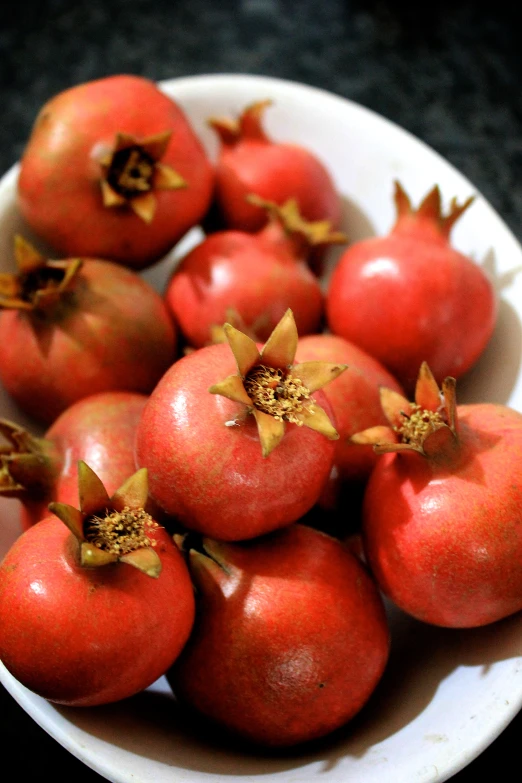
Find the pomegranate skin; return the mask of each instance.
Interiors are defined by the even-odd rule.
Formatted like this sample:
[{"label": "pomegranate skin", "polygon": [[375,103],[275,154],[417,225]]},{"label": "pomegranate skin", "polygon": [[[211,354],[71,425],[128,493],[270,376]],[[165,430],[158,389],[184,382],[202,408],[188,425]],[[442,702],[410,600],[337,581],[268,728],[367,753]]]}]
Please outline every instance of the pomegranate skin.
[{"label": "pomegranate skin", "polygon": [[177,338],[176,330],[160,295],[136,273],[111,262],[97,259],[86,259],[78,275],[71,298],[67,297],[52,311],[42,316],[25,311],[3,310],[0,314],[0,378],[5,388],[24,411],[39,421],[49,424],[70,405],[82,398],[102,391],[125,390],[147,394],[175,359]]},{"label": "pomegranate skin", "polygon": [[[208,391],[211,385],[238,371],[228,344],[219,344],[202,348],[176,362],[165,374],[149,397],[137,429],[136,446],[137,466],[148,468],[150,496],[164,512],[179,519],[188,528],[213,538],[228,540],[248,539],[294,522],[314,505],[331,469],[335,443],[309,428],[288,424],[282,441],[267,458],[263,458],[254,417],[249,415],[244,420],[245,406]],[[329,405],[318,391],[314,396],[327,410]]]},{"label": "pomegranate skin", "polygon": [[[206,214],[211,198],[214,178],[213,169],[199,140],[181,109],[150,80],[137,76],[122,74],[87,82],[63,91],[48,101],[40,111],[22,157],[18,186],[18,204],[23,215],[36,234],[62,255],[108,258],[136,269],[142,269],[160,258],[193,226]],[[141,139],[172,130],[172,136],[161,162],[173,169],[185,179],[187,187],[174,190],[155,189],[156,209],[152,222],[148,224],[127,207],[108,208],[103,205],[100,186],[101,170],[97,157],[102,148],[112,149],[117,133],[131,134]]]},{"label": "pomegranate skin", "polygon": [[414,452],[386,454],[381,457],[369,480],[364,498],[363,529],[364,549],[371,569],[381,589],[404,611],[425,622],[440,626],[466,628],[488,624],[522,609],[522,467],[516,456],[522,450],[522,414],[505,407],[492,404],[458,405],[459,441],[452,452],[429,459]]},{"label": "pomegranate skin", "polygon": [[41,501],[35,501],[27,497],[22,498],[21,517],[22,529],[26,529],[48,515],[47,507],[51,500],[63,502],[76,506],[78,502],[78,459],[86,462],[102,481],[110,496],[135,472],[134,449],[135,431],[148,396],[131,392],[117,391],[99,393],[82,399],[65,410],[45,433],[44,438],[52,444],[51,458],[56,475],[50,495]]},{"label": "pomegranate skin", "polygon": [[314,153],[300,145],[274,142],[263,132],[259,115],[243,124],[242,133],[236,140],[221,136],[221,148],[216,167],[215,197],[227,227],[252,232],[260,230],[267,222],[266,211],[247,202],[246,198],[251,192],[281,205],[291,198],[297,199],[301,215],[308,221],[329,220],[333,229],[337,228],[341,220],[341,201],[332,177],[327,169]]},{"label": "pomegranate skin", "polygon": [[203,542],[213,561],[199,553],[191,556],[190,569],[198,589],[198,613],[192,636],[168,676],[176,695],[184,702],[231,731],[263,746],[289,746],[321,737],[342,725],[360,710],[372,694],[387,664],[389,649],[389,633],[381,596],[364,566],[338,540],[298,524],[243,545]]},{"label": "pomegranate skin", "polygon": [[357,346],[341,337],[330,334],[312,334],[300,338],[296,354],[296,362],[313,361],[333,362],[348,365],[348,369],[331,383],[324,387],[323,392],[334,412],[339,438],[335,445],[335,455],[334,462],[341,481],[363,482],[367,479],[378,458],[372,447],[353,444],[348,439],[355,433],[377,424],[387,424],[380,401],[379,388],[385,386],[403,394],[402,386],[379,361]]},{"label": "pomegranate skin", "polygon": [[210,235],[184,258],[169,282],[165,294],[166,305],[191,346],[201,347],[211,342],[211,327],[226,322],[228,308],[233,308],[242,318],[246,326],[254,328],[257,337],[261,342],[267,339],[288,308],[292,309],[299,334],[309,334],[319,329],[323,311],[323,296],[318,281],[304,262],[300,262],[282,243],[277,244],[266,236],[235,231],[223,231]]},{"label": "pomegranate skin", "polygon": [[333,272],[326,298],[326,312],[328,325],[332,332],[354,343],[378,359],[399,381],[407,391],[413,389],[421,362],[427,361],[437,381],[441,382],[447,376],[459,377],[476,362],[490,338],[496,321],[497,304],[491,283],[478,265],[451,247],[444,236],[415,229],[408,223],[403,229],[393,231],[389,236],[366,239],[355,243],[342,254]]},{"label": "pomegranate skin", "polygon": [[77,542],[62,522],[49,516],[22,534],[6,555],[0,567],[0,658],[11,674],[32,691],[53,702],[73,706],[92,706],[120,700],[143,690],[164,674],[178,656],[190,633],[194,619],[194,599],[192,585],[184,559],[166,531],[160,528],[152,532],[163,567],[157,580],[121,562],[93,569],[82,568],[77,561]]}]

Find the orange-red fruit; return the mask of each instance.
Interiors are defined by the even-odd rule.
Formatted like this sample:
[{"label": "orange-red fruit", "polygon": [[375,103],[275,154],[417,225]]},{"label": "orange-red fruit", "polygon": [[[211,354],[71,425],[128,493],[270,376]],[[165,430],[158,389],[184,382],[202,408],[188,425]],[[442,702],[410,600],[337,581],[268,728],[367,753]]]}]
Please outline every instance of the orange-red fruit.
[{"label": "orange-red fruit", "polygon": [[26,687],[50,701],[72,706],[94,706],[124,699],[148,687],[170,667],[187,641],[194,619],[194,599],[192,585],[184,559],[163,527],[148,531],[148,535],[157,541],[155,549],[162,561],[162,571],[156,580],[124,562],[90,569],[79,565],[76,539],[59,518],[49,517],[22,533],[0,564],[0,658],[8,670]]},{"label": "orange-red fruit", "polygon": [[334,413],[339,439],[335,445],[334,463],[341,481],[363,481],[367,479],[378,458],[372,447],[352,444],[349,439],[355,433],[378,424],[388,424],[381,408],[379,386],[385,386],[403,394],[400,384],[379,361],[360,348],[341,337],[327,333],[305,336],[299,339],[295,361],[325,361],[348,365],[348,369],[333,381],[325,386],[323,391]]},{"label": "orange-red fruit", "polygon": [[[115,75],[77,85],[54,96],[40,110],[22,158],[18,187],[18,201],[21,212],[33,230],[60,254],[71,256],[90,256],[107,258],[137,269],[145,268],[166,253],[186,231],[199,222],[208,210],[213,184],[213,170],[202,145],[180,107],[151,81],[134,75]],[[146,222],[127,206],[107,207],[103,205],[101,190],[102,171],[99,160],[103,152],[113,149],[117,133],[129,134],[142,139],[171,130],[172,134],[167,149],[160,162],[176,171],[186,181],[186,186],[178,189],[155,189],[156,209],[151,223]]]},{"label": "orange-red fruit", "polygon": [[267,221],[266,211],[247,202],[247,195],[254,193],[266,199],[282,204],[291,198],[297,199],[301,215],[309,221],[330,220],[333,229],[338,227],[341,219],[341,201],[331,174],[313,151],[295,143],[270,138],[263,128],[263,114],[268,102],[259,102],[245,109],[240,119],[237,132],[229,133],[227,123],[210,122],[221,138],[221,148],[216,167],[216,188],[215,197],[227,226],[251,232],[259,230]]},{"label": "orange-red fruit", "polygon": [[[236,364],[228,344],[218,344],[202,348],[180,359],[165,373],[146,403],[137,431],[136,451],[137,466],[148,468],[150,496],[166,513],[179,519],[188,528],[220,540],[241,540],[251,538],[292,523],[308,511],[317,500],[332,466],[335,442],[309,428],[288,423],[283,439],[267,458],[263,456],[254,416],[246,414],[246,406],[207,391],[212,385],[237,372]],[[325,402],[320,389],[314,396],[321,406]]]},{"label": "orange-red fruit", "polygon": [[368,482],[364,503],[363,537],[368,562],[382,590],[404,611],[425,622],[446,627],[472,627],[488,624],[522,609],[522,465],[519,456],[522,452],[522,414],[501,405],[475,404],[458,406],[458,441],[430,457],[408,451],[384,454],[380,458]]},{"label": "orange-red fruit", "polygon": [[160,295],[136,273],[117,264],[97,259],[86,259],[78,274],[71,292],[65,292],[62,302],[44,313],[33,311],[3,310],[0,314],[0,377],[4,387],[26,413],[45,423],[50,423],[71,404],[89,395],[104,391],[121,390],[149,393],[175,358],[176,344],[176,331]]},{"label": "orange-red fruit", "polygon": [[445,217],[440,214],[440,193],[436,188],[428,194],[417,211],[412,211],[403,190],[398,186],[396,197],[399,209],[396,223],[389,235],[364,239],[354,243],[341,256],[332,274],[326,299],[327,322],[331,331],[354,343],[378,359],[400,382],[406,390],[413,390],[421,362],[427,361],[437,381],[441,382],[447,376],[459,377],[477,361],[490,338],[496,321],[497,303],[492,284],[480,266],[450,245],[448,235],[455,221],[469,202],[458,208],[454,203],[450,214]]},{"label": "orange-red fruit", "polygon": [[[239,231],[222,231],[208,236],[184,258],[168,283],[165,293],[165,302],[189,344],[198,348],[210,342],[212,326],[222,326],[227,319],[227,312],[231,307],[240,315],[245,325],[253,330],[260,342],[267,339],[288,308],[292,309],[299,334],[308,334],[318,330],[323,312],[323,295],[317,279],[306,265],[304,255],[302,260],[292,251],[291,240],[281,241],[281,236],[273,237],[274,231],[265,229],[255,235]],[[279,234],[285,234],[282,227]]]},{"label": "orange-red fruit", "polygon": [[203,545],[209,555],[191,552],[190,569],[198,590],[198,615],[192,636],[168,677],[177,696],[210,719],[253,742],[268,746],[290,746],[323,736],[349,721],[363,706],[374,691],[388,660],[389,633],[381,596],[365,567],[344,545],[329,536],[302,525],[295,525],[246,544],[225,544],[204,540]]}]

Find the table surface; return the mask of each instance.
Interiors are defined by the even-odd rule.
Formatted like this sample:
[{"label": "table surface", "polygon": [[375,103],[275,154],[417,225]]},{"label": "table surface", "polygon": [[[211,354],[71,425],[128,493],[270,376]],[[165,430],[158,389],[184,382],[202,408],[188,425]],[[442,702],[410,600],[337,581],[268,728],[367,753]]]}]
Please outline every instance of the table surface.
[{"label": "table surface", "polygon": [[[135,73],[157,80],[204,73],[253,73],[295,80],[321,87],[371,108],[415,134],[453,163],[493,205],[517,237],[522,241],[522,63],[516,11],[496,5],[486,16],[474,1],[430,4],[428,21],[422,4],[368,0],[302,0],[297,4],[284,0],[155,0],[154,4],[145,0],[30,0],[9,5],[0,25],[0,77],[2,104],[0,131],[0,175],[19,158],[37,111],[50,96],[74,84],[113,73]],[[3,748],[16,749],[17,780],[26,781],[51,768],[54,780],[92,783],[103,780],[42,731],[0,685],[0,732]],[[472,783],[480,772],[511,779],[501,773],[516,764],[515,754],[522,725],[520,714],[485,752],[452,779],[452,783]]]}]

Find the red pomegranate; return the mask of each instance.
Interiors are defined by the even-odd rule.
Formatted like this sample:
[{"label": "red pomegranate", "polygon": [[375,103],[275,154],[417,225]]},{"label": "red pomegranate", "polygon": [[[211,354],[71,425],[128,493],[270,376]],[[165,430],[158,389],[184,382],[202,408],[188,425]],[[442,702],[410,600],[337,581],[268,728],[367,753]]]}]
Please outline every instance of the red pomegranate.
[{"label": "red pomegranate", "polygon": [[260,341],[265,341],[288,308],[292,309],[299,333],[308,334],[319,330],[323,313],[323,296],[318,280],[305,263],[312,247],[346,240],[341,232],[332,232],[327,221],[308,223],[301,218],[295,200],[289,200],[282,208],[271,202],[263,202],[272,219],[266,226],[253,234],[237,230],[220,231],[208,236],[187,255],[176,269],[165,290],[165,302],[190,346],[201,347],[211,342],[213,328],[224,323],[230,310],[236,312],[247,328],[254,332]]},{"label": "red pomegranate", "polygon": [[81,511],[66,504],[54,503],[51,508],[60,518],[48,517],[22,534],[7,553],[0,566],[0,658],[10,673],[29,689],[50,701],[72,706],[94,706],[124,699],[148,687],[173,664],[187,640],[194,621],[194,596],[190,577],[184,560],[169,534],[144,511],[147,494],[146,471],[138,471],[110,497],[94,472],[83,462],[78,467]]},{"label": "red pomegranate", "polygon": [[341,216],[341,201],[331,174],[313,151],[299,145],[272,139],[265,133],[262,122],[265,110],[271,104],[270,100],[256,102],[245,108],[237,120],[226,118],[210,118],[209,123],[219,136],[221,143],[220,155],[216,167],[216,187],[215,198],[227,227],[251,232],[259,230],[267,221],[267,216],[263,209],[246,200],[247,195],[253,193],[282,205],[289,199],[293,198],[297,200],[301,214],[309,221],[328,220],[333,228],[339,227]]},{"label": "red pomegranate", "polygon": [[404,611],[425,622],[441,626],[465,628],[488,624],[522,609],[522,465],[517,457],[522,451],[522,414],[505,406],[487,403],[455,406],[455,379],[446,378],[440,391],[426,363],[419,372],[414,404],[391,390],[382,390],[383,407],[390,427],[377,426],[354,436],[355,442],[372,443],[381,456],[368,482],[364,499],[363,532],[365,550],[369,565],[382,590]]},{"label": "red pomegranate", "polygon": [[175,358],[176,332],[161,296],[136,273],[112,262],[96,259],[55,261],[47,259],[19,237],[15,247],[19,273],[4,276],[4,289],[0,298],[0,378],[6,390],[25,412],[44,423],[50,423],[71,404],[84,397],[101,391],[122,390],[148,394]]},{"label": "red pomegranate", "polygon": [[459,377],[474,364],[484,349],[493,331],[496,319],[497,305],[493,287],[482,268],[450,245],[449,234],[454,224],[471,203],[472,198],[459,205],[453,200],[447,215],[442,214],[440,190],[437,186],[428,193],[417,210],[413,210],[409,199],[400,184],[396,182],[395,197],[398,219],[388,236],[365,239],[351,245],[342,255],[331,277],[326,300],[327,322],[332,332],[356,344],[375,357],[398,379],[407,391],[412,391],[421,361],[427,361],[438,383],[446,376]]},{"label": "red pomegranate", "polygon": [[188,528],[222,540],[247,539],[294,522],[314,504],[331,469],[337,432],[319,402],[323,398],[311,395],[346,369],[340,365],[316,363],[292,364],[298,338],[292,313],[288,310],[261,351],[253,340],[230,325],[224,325],[229,345],[218,344],[202,348],[183,357],[167,371],[150,396],[137,429],[137,464],[149,470],[151,498],[168,514],[176,517]]},{"label": "red pomegranate", "polygon": [[137,269],[146,267],[161,257],[193,226],[205,215],[211,198],[214,174],[203,147],[181,108],[152,82],[139,76],[122,74],[106,77],[74,86],[56,95],[41,108],[22,157],[18,186],[18,201],[21,212],[33,230],[61,255],[106,258]]},{"label": "red pomegranate", "polygon": [[[0,431],[8,443],[0,452],[0,495],[18,498],[21,502],[21,522],[23,530],[48,515],[48,503],[54,500],[75,504],[78,499],[78,482],[77,465],[79,460],[85,461],[96,473],[109,493],[113,493],[135,469],[134,450],[135,432],[147,397],[138,393],[117,391],[99,393],[85,398],[72,405],[61,414],[41,438],[12,422],[0,419]],[[146,509],[151,512],[150,503]]]},{"label": "red pomegranate", "polygon": [[350,439],[352,435],[376,423],[387,423],[382,411],[379,391],[381,386],[386,386],[402,393],[401,386],[379,361],[354,344],[339,336],[323,333],[300,337],[296,354],[296,361],[319,361],[336,362],[347,366],[347,370],[333,383],[327,385],[323,392],[335,414],[336,427],[340,437],[335,446],[335,456],[334,461],[340,481],[362,482],[367,479],[378,458],[371,446],[363,447],[352,443]]},{"label": "red pomegranate", "polygon": [[326,735],[352,718],[364,705],[374,691],[388,661],[389,633],[382,600],[373,580],[358,559],[337,540],[298,524],[244,544],[227,544],[204,539],[202,551],[191,550],[189,564],[199,599],[197,619],[192,635],[168,676],[177,697],[215,722],[253,742],[268,746],[290,746]]}]

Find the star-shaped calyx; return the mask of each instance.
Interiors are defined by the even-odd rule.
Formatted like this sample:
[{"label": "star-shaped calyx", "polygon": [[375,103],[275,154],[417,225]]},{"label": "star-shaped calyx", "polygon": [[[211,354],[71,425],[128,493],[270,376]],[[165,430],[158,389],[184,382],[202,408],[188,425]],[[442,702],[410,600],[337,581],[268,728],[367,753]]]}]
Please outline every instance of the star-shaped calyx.
[{"label": "star-shaped calyx", "polygon": [[121,133],[117,134],[113,148],[102,155],[99,159],[102,170],[101,188],[104,207],[116,207],[129,206],[145,223],[150,223],[154,217],[156,206],[155,190],[170,190],[184,188],[187,184],[183,177],[169,166],[160,162],[166,151],[171,137],[171,130],[139,139],[136,135]]},{"label": "star-shaped calyx", "polygon": [[147,470],[143,468],[136,472],[110,497],[100,479],[84,461],[78,461],[79,509],[66,503],[54,502],[49,504],[49,510],[61,519],[79,542],[81,565],[85,567],[99,567],[119,561],[133,566],[148,575],[157,578],[161,571],[161,561],[154,547],[154,539],[149,532],[158,525],[144,509],[148,496]]},{"label": "star-shaped calyx", "polygon": [[276,326],[261,351],[249,336],[227,323],[224,327],[225,334],[235,359],[238,372],[213,385],[209,391],[243,404],[256,420],[263,456],[267,457],[283,438],[286,423],[308,427],[333,440],[339,438],[338,434],[324,409],[314,400],[312,394],[340,375],[348,366],[317,361],[293,364],[298,342],[298,335],[293,313],[289,308]]},{"label": "star-shaped calyx", "polygon": [[39,311],[43,311],[55,305],[73,285],[82,264],[82,259],[51,260],[42,255],[33,245],[18,234],[14,240],[14,255],[17,268],[17,273],[0,273],[0,308]]},{"label": "star-shaped calyx", "polygon": [[332,230],[332,224],[330,220],[308,221],[302,216],[297,199],[291,198],[282,204],[263,198],[256,194],[250,194],[246,196],[247,203],[263,208],[268,214],[269,220],[281,226],[287,236],[298,236],[307,249],[320,245],[342,244],[347,243],[348,239],[346,234],[340,231]]},{"label": "star-shaped calyx", "polygon": [[450,376],[444,380],[440,389],[427,363],[423,362],[420,368],[415,390],[415,402],[410,402],[400,394],[386,387],[382,387],[380,391],[381,405],[389,425],[374,426],[351,436],[351,442],[363,445],[372,445],[376,453],[381,454],[389,452],[414,451],[428,457],[440,452],[448,443],[457,441],[456,386],[456,380]]},{"label": "star-shaped calyx", "polygon": [[59,462],[59,458],[53,443],[42,438],[35,437],[19,425],[6,419],[0,419],[0,433],[7,443],[0,446],[0,496],[24,499],[30,498],[35,499],[49,497]]}]

